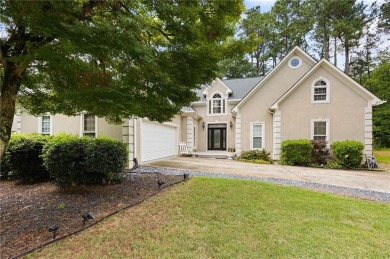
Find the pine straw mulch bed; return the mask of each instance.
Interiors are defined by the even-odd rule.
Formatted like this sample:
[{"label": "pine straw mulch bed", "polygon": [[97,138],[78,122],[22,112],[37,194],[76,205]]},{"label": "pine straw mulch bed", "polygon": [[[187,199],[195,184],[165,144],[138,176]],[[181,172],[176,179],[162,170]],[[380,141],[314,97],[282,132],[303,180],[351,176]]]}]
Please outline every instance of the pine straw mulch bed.
[{"label": "pine straw mulch bed", "polygon": [[[119,184],[112,185],[84,186],[62,189],[58,189],[53,182],[40,183],[29,185],[23,185],[10,181],[0,181],[0,203],[1,207],[0,230],[1,241],[0,246],[1,258],[8,258],[17,256],[29,250],[52,240],[54,235],[48,231],[50,226],[58,225],[57,238],[67,235],[84,228],[82,214],[91,211],[96,218],[85,223],[85,227],[98,220],[121,209],[140,202],[153,195],[165,187],[183,181],[183,176],[152,173],[135,174],[131,173]],[[159,189],[159,180],[165,183]]]}]

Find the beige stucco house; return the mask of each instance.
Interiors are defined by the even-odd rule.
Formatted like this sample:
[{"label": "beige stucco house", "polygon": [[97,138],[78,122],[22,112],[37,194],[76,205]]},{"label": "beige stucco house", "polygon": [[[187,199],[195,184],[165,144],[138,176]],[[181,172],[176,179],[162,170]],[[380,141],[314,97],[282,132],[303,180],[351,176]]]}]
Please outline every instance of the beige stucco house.
[{"label": "beige stucco house", "polygon": [[365,144],[365,153],[372,154],[372,107],[384,103],[325,59],[318,62],[296,46],[269,74],[264,77],[224,80],[216,79],[209,85],[197,91],[198,101],[192,103],[191,107],[186,107],[172,121],[162,124],[139,118],[133,118],[124,121],[122,125],[110,125],[104,119],[84,114],[73,117],[60,115],[35,117],[23,112],[22,108],[18,109],[15,120],[14,130],[20,132],[38,132],[51,135],[61,132],[67,132],[80,135],[99,136],[108,136],[128,144],[130,152],[129,163],[136,157],[140,163],[178,154],[180,142],[185,142],[189,151],[203,152],[226,151],[231,148],[237,153],[254,149],[265,149],[271,152],[274,159],[279,159],[282,140],[304,138],[313,140],[327,140],[329,144],[335,141],[350,139],[359,141]]}]

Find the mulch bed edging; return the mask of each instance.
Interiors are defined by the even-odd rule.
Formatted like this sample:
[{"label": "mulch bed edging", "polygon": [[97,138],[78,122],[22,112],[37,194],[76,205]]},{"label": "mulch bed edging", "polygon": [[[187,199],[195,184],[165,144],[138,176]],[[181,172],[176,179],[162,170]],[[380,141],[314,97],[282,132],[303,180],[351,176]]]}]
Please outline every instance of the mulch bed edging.
[{"label": "mulch bed edging", "polygon": [[[165,175],[153,173],[146,173],[138,174],[130,173],[121,184],[105,186],[86,186],[65,190],[58,190],[53,183],[44,183],[32,185],[17,185],[11,182],[0,182],[1,190],[0,196],[1,204],[1,219],[2,223],[0,227],[1,241],[1,258],[20,258],[38,249],[78,233],[95,225],[103,220],[124,210],[139,204],[168,187],[182,182],[184,179],[182,175]],[[88,221],[83,227],[81,214],[88,210],[93,212],[97,219]],[[56,239],[54,239],[48,228],[58,222],[59,228]],[[87,201],[88,204],[76,204]],[[163,182],[160,187],[158,181]]]}]

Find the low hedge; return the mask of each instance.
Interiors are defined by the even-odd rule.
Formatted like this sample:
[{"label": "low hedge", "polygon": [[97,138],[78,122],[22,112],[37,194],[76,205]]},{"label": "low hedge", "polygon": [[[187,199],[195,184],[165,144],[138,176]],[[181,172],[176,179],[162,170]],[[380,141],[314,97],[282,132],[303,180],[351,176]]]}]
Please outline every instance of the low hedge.
[{"label": "low hedge", "polygon": [[351,140],[347,140],[343,141],[339,141],[332,143],[331,147],[334,155],[336,159],[336,161],[341,167],[349,169],[356,168],[360,167],[363,159],[363,156],[364,144],[360,142]]},{"label": "low hedge", "polygon": [[44,166],[41,156],[42,150],[48,140],[49,137],[38,134],[12,134],[5,156],[4,163],[5,168],[2,168],[2,177],[8,177],[12,172],[12,178],[24,183],[31,182],[46,181],[51,179],[49,173]]},{"label": "low hedge", "polygon": [[99,138],[95,139],[89,138],[80,138],[74,136],[63,134],[61,136],[55,137],[49,142],[45,150],[44,163],[51,175],[55,180],[57,185],[61,187],[72,185],[91,184],[110,183],[121,180],[126,166],[128,156],[126,146],[121,142],[105,138]]},{"label": "low hedge", "polygon": [[240,160],[262,160],[266,162],[272,162],[271,156],[270,153],[263,149],[261,150],[253,150],[245,151],[240,154]]},{"label": "low hedge", "polygon": [[312,146],[310,141],[305,139],[298,139],[296,140],[286,140],[282,142],[281,149],[281,161],[283,164],[290,165],[299,165],[306,166],[310,165],[311,161],[311,158]]}]

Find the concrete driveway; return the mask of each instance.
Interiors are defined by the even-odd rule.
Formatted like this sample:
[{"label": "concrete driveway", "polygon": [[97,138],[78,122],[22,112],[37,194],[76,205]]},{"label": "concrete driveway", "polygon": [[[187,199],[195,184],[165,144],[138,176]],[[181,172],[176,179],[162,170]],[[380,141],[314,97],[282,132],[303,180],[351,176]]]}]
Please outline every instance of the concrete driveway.
[{"label": "concrete driveway", "polygon": [[242,162],[231,160],[207,158],[175,157],[171,157],[142,164],[148,166],[182,169],[192,170],[220,174],[234,174],[251,176],[269,178],[275,178],[302,181],[339,186],[351,188],[370,190],[381,192],[390,193],[390,172],[364,171],[352,171],[328,169],[300,167],[279,165],[262,165]]}]

